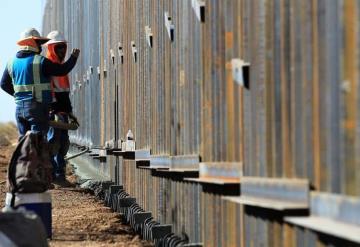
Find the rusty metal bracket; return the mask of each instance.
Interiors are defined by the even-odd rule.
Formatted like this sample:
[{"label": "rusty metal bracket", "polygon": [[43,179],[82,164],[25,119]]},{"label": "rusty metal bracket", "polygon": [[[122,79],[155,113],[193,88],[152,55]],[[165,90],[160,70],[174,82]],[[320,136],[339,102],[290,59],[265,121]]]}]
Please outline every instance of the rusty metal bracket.
[{"label": "rusty metal bracket", "polygon": [[105,58],[103,64],[103,74],[105,79],[107,76],[107,74],[108,70],[106,64],[107,66],[107,62]]},{"label": "rusty metal bracket", "polygon": [[90,81],[90,76],[91,74],[89,70],[87,70],[86,73],[86,78],[88,84]]},{"label": "rusty metal bracket", "polygon": [[189,179],[189,181],[196,182],[203,184],[212,184],[221,186],[240,185],[240,178],[242,175],[242,162],[203,162],[199,164],[199,178]]},{"label": "rusty metal bracket", "polygon": [[194,10],[196,15],[200,22],[205,22],[205,1],[203,0],[192,0],[192,7]]},{"label": "rusty metal bracket", "polygon": [[200,156],[198,155],[181,155],[177,156],[170,156],[170,169],[173,170],[178,170],[176,169],[185,170],[199,170]]},{"label": "rusty metal bracket", "polygon": [[232,68],[234,81],[241,86],[245,87],[246,89],[250,89],[250,63],[245,62],[244,60],[238,59],[232,59]]},{"label": "rusty metal bracket", "polygon": [[241,196],[236,201],[242,204],[254,207],[258,207],[270,209],[278,211],[285,211],[289,212],[292,210],[309,210],[309,182],[305,179],[295,179],[273,178],[251,177],[241,177]]},{"label": "rusty metal bracket", "polygon": [[186,177],[190,177],[194,178],[199,176],[199,163],[200,157],[197,155],[185,155],[175,156],[153,155],[147,160],[137,162],[137,167],[143,169],[148,169],[152,170],[152,175],[157,176],[167,177],[175,179],[182,179]]},{"label": "rusty metal bracket", "polygon": [[115,54],[113,50],[114,49],[110,49],[110,56],[113,66],[115,63]]},{"label": "rusty metal bracket", "polygon": [[93,157],[94,156],[99,156],[100,150],[98,148],[94,148],[90,150],[89,155],[89,156]]},{"label": "rusty metal bracket", "polygon": [[135,63],[137,62],[137,49],[134,41],[131,41],[131,47],[134,64]]},{"label": "rusty metal bracket", "polygon": [[137,168],[151,167],[150,166],[150,159],[138,159],[140,160],[136,160],[136,164]]},{"label": "rusty metal bracket", "polygon": [[199,164],[200,174],[200,178],[209,178],[225,180],[230,181],[237,181],[237,183],[242,175],[243,166],[242,162],[203,162]]},{"label": "rusty metal bracket", "polygon": [[204,178],[198,177],[200,178],[184,178],[184,181],[201,184],[203,193],[204,192],[209,193],[226,196],[239,196],[240,194],[240,181],[238,181],[216,178]]},{"label": "rusty metal bracket", "polygon": [[93,158],[93,159],[97,159],[101,161],[101,162],[105,162],[107,157],[107,153],[105,149],[101,148],[92,148],[90,151],[89,156]]},{"label": "rusty metal bracket", "polygon": [[101,70],[99,66],[97,66],[97,72],[99,81],[101,78]]},{"label": "rusty metal bracket", "polygon": [[199,166],[199,178],[186,178],[183,180],[187,181],[201,184],[204,192],[214,193],[215,194],[233,196],[240,195],[240,178],[242,174],[242,162],[202,162]]},{"label": "rusty metal bracket", "polygon": [[106,162],[107,156],[107,151],[104,149],[100,149],[99,151],[99,155],[92,158],[97,159],[101,162]]},{"label": "rusty metal bracket", "polygon": [[168,35],[171,41],[175,40],[174,39],[174,33],[175,27],[172,22],[172,19],[168,12],[165,12],[164,14],[165,22],[165,26],[167,30]]},{"label": "rusty metal bracket", "polygon": [[154,47],[153,46],[153,34],[151,28],[149,26],[145,26],[145,28],[146,40],[150,48]]},{"label": "rusty metal bracket", "polygon": [[86,71],[83,75],[83,80],[84,86],[86,86],[88,81],[88,75],[87,77],[88,72]]},{"label": "rusty metal bracket", "polygon": [[121,43],[118,43],[118,54],[120,61],[121,64],[125,63],[124,62],[124,53],[123,48]]},{"label": "rusty metal bracket", "polygon": [[156,168],[154,169],[161,168],[170,168],[171,162],[170,156],[158,155],[152,155],[150,158],[150,168]]},{"label": "rusty metal bracket", "polygon": [[163,169],[159,168],[157,169],[153,169],[151,170],[151,174],[152,176],[168,178],[173,180],[176,181],[182,181],[186,178],[198,178],[199,176],[199,171],[195,170],[177,170]]},{"label": "rusty metal bracket", "polygon": [[149,159],[150,155],[150,150],[145,150],[145,149],[143,150],[125,151],[112,151],[112,155],[113,154],[117,156],[121,156],[124,158],[122,159],[133,160],[144,160]]},{"label": "rusty metal bracket", "polygon": [[137,167],[141,169],[148,169],[152,170],[152,175],[155,176],[165,177],[177,180],[181,180],[187,177],[196,178],[199,176],[199,169],[198,167],[200,159],[198,155],[189,155],[173,156],[155,155],[151,156],[149,160],[143,161],[137,163]]},{"label": "rusty metal bracket", "polygon": [[105,148],[107,152],[108,155],[112,155],[114,151],[121,151],[121,148],[118,148],[117,143],[115,140],[116,139],[112,139],[110,140],[105,142]]},{"label": "rusty metal bracket", "polygon": [[316,192],[310,192],[311,208],[311,215],[307,217],[285,217],[285,222],[329,235],[348,240],[358,244],[360,244],[360,220],[359,216],[360,208],[360,201],[359,197],[344,196],[344,195]]}]

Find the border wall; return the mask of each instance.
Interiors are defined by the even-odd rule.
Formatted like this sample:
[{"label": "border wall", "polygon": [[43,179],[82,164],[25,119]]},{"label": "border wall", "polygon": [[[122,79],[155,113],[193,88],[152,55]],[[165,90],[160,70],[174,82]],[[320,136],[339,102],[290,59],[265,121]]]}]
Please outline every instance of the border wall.
[{"label": "border wall", "polygon": [[[167,236],[168,246],[176,235],[179,242],[202,246],[360,246],[360,236],[360,2],[355,0],[79,0],[47,0],[43,22],[43,33],[56,29],[63,32],[69,41],[69,47],[81,48],[80,60],[71,74],[72,87],[71,94],[75,114],[81,122],[81,127],[70,135],[74,152],[80,147],[89,147],[92,152],[84,158],[88,164],[124,190],[159,225],[172,230]],[[127,140],[128,130],[133,132],[134,140]]]}]

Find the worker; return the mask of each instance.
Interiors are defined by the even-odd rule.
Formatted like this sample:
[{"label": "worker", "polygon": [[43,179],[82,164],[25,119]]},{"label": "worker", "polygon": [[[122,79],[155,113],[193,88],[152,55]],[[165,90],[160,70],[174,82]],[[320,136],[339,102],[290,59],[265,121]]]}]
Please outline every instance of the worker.
[{"label": "worker", "polygon": [[29,130],[40,133],[45,137],[49,127],[49,106],[52,100],[50,81],[51,76],[61,76],[66,75],[72,70],[75,65],[80,52],[80,49],[73,49],[71,56],[65,63],[61,64],[55,63],[48,59],[40,55],[42,49],[42,45],[50,39],[40,36],[39,32],[34,28],[30,28],[21,33],[21,38],[17,43],[19,46],[19,50],[14,58],[9,61],[3,74],[0,84],[2,89],[9,94],[14,96],[16,104],[16,120],[20,138]]},{"label": "worker", "polygon": [[[51,110],[54,120],[60,121],[65,123],[69,123],[69,118],[78,123],[76,118],[72,113],[72,107],[70,99],[70,84],[68,76],[64,75],[65,76],[53,76],[51,79],[51,87],[53,91],[53,96],[55,101],[51,104]],[[66,182],[65,176],[66,164],[65,157],[68,151],[70,142],[68,134],[68,130],[50,127],[48,134],[48,140],[50,144],[52,155],[51,161],[53,166],[53,180],[59,183]],[[46,57],[54,63],[62,64],[65,58],[67,50],[67,42],[64,37],[59,31],[56,30],[49,33],[47,38],[51,39],[46,44],[47,50]]]}]

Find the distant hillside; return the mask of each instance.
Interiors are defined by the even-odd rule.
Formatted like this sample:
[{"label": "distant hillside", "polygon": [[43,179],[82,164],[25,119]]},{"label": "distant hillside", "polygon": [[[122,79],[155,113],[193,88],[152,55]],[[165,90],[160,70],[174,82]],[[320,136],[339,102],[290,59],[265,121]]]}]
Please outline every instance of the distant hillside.
[{"label": "distant hillside", "polygon": [[10,145],[17,139],[18,135],[17,129],[16,125],[12,122],[7,122],[9,123],[0,123],[0,146],[5,146]]}]

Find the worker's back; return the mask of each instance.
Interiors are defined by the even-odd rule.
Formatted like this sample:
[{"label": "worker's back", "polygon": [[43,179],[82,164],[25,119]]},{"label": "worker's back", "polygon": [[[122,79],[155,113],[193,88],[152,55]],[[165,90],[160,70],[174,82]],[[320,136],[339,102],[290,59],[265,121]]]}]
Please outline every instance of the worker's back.
[{"label": "worker's back", "polygon": [[52,99],[51,96],[50,79],[44,76],[42,72],[41,67],[44,57],[31,52],[21,52],[8,63],[8,70],[11,77],[13,81],[15,94],[14,94],[16,102],[34,99],[38,102],[45,103],[51,103]]}]

